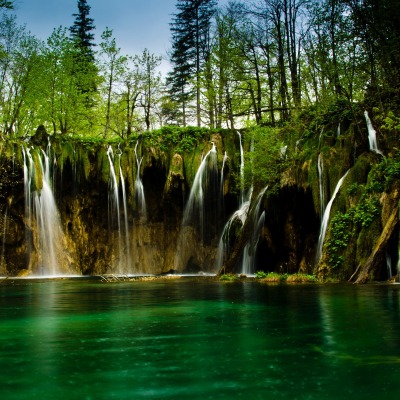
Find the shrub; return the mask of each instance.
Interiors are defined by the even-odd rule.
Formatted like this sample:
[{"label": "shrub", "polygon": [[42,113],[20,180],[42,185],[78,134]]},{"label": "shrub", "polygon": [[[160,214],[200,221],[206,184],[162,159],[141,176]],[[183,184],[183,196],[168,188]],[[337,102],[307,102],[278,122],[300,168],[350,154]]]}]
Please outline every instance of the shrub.
[{"label": "shrub", "polygon": [[232,282],[240,280],[240,279],[237,275],[229,273],[228,274],[224,274],[219,277],[219,280],[222,281],[228,282]]},{"label": "shrub", "polygon": [[297,274],[290,275],[288,276],[287,281],[287,282],[296,283],[313,283],[318,282],[318,279],[313,275],[306,274],[300,273],[295,273]]}]

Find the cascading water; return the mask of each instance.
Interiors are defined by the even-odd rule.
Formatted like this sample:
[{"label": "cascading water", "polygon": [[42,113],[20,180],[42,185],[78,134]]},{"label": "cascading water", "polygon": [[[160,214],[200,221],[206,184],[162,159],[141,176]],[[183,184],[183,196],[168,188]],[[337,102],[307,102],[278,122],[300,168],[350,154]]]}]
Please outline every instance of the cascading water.
[{"label": "cascading water", "polygon": [[226,151],[225,151],[222,164],[221,171],[220,185],[219,192],[219,208],[220,210],[224,210],[224,171],[226,162],[228,158],[227,153]]},{"label": "cascading water", "polygon": [[224,189],[224,171],[226,162],[228,157],[226,151],[224,154],[223,161],[221,169],[220,189],[220,192],[223,197]]},{"label": "cascading water", "polygon": [[225,263],[227,255],[229,254],[231,245],[231,231],[232,227],[239,223],[242,228],[247,218],[250,205],[250,201],[245,201],[238,210],[234,212],[225,225],[221,236],[219,241],[215,266],[216,271],[219,271]]},{"label": "cascading water", "polygon": [[135,153],[136,164],[136,168],[135,191],[135,199],[138,213],[142,222],[146,222],[147,218],[147,210],[145,197],[143,184],[140,175],[140,171],[143,157],[139,158],[137,151],[139,141],[137,141],[135,145],[134,153]]},{"label": "cascading water", "polygon": [[[229,253],[232,244],[231,231],[232,227],[235,226],[239,223],[243,227],[247,219],[250,206],[250,200],[252,195],[253,187],[250,188],[247,194],[245,194],[244,185],[244,169],[245,165],[244,158],[244,152],[242,142],[242,138],[240,132],[238,131],[240,154],[240,185],[239,206],[238,210],[234,212],[227,222],[224,227],[219,241],[215,263],[216,272],[220,270],[224,264]],[[254,145],[254,137],[252,140],[251,148],[253,151]]]},{"label": "cascading water", "polygon": [[129,229],[128,220],[127,197],[126,192],[125,181],[122,170],[121,163],[121,152],[119,155],[119,159],[120,169],[119,167],[121,185],[122,189],[123,211],[123,215],[125,239],[126,259],[126,268],[128,272],[131,272],[131,265],[130,244]]},{"label": "cascading water", "polygon": [[64,237],[62,230],[57,208],[51,187],[52,178],[50,166],[50,158],[51,148],[49,144],[47,149],[47,153],[42,150],[35,153],[35,158],[31,153],[31,149],[26,149],[22,148],[24,163],[25,213],[27,220],[27,227],[33,234],[33,243],[31,242],[29,232],[27,232],[29,267],[31,269],[35,267],[31,258],[33,247],[37,250],[37,267],[40,275],[60,275],[62,269],[59,260],[64,259],[64,249],[62,248]]},{"label": "cascading water", "polygon": [[258,194],[255,204],[254,209],[250,211],[251,217],[250,223],[251,229],[251,236],[249,241],[245,246],[243,253],[241,273],[245,275],[254,274],[257,247],[259,240],[260,234],[265,221],[265,211],[263,211],[260,216],[260,211],[262,200],[267,189],[267,186]]},{"label": "cascading water", "polygon": [[391,279],[392,277],[392,261],[390,253],[387,250],[386,253],[386,263],[387,267],[388,279]]},{"label": "cascading water", "polygon": [[114,163],[115,159],[113,150],[111,146],[109,146],[107,152],[110,167],[109,188],[109,224],[111,233],[112,232],[117,229],[117,239],[116,241],[117,247],[115,255],[117,261],[113,265],[117,273],[130,273],[130,250],[129,231],[127,213],[127,202],[126,197],[125,184],[120,163],[121,152],[118,150],[119,178],[122,188],[122,202],[124,214],[123,222],[124,228],[122,231],[121,226],[121,220],[120,203],[119,186]]},{"label": "cascading water", "polygon": [[242,142],[242,138],[240,132],[237,132],[239,137],[240,153],[240,190],[239,209],[246,200],[244,190],[244,165],[245,167],[244,158],[244,152]]},{"label": "cascading water", "polygon": [[320,232],[317,246],[316,261],[317,264],[320,260],[322,255],[322,251],[323,245],[325,238],[330,217],[330,213],[333,202],[334,201],[336,196],[339,191],[342,184],[349,171],[347,171],[338,182],[336,186],[335,190],[331,198],[326,207],[321,223]]},{"label": "cascading water", "polygon": [[287,158],[287,151],[288,147],[289,146],[285,145],[281,147],[280,151],[281,159],[284,160]]},{"label": "cascading water", "polygon": [[326,203],[325,196],[325,190],[324,177],[323,160],[321,152],[318,157],[318,168],[319,186],[320,202],[321,218],[324,214],[325,210],[325,201]]},{"label": "cascading water", "polygon": [[368,111],[365,111],[364,114],[366,120],[368,132],[369,146],[371,151],[372,151],[383,156],[383,153],[379,150],[377,141],[376,132],[369,117]]},{"label": "cascading water", "polygon": [[210,182],[207,182],[208,175],[215,175],[217,170],[217,152],[215,144],[212,142],[212,147],[203,159],[195,176],[192,187],[190,192],[188,201],[185,208],[183,218],[183,225],[188,225],[194,223],[197,217],[201,240],[204,236],[204,218],[205,210],[204,203],[205,191]]},{"label": "cascading water", "polygon": [[188,200],[185,207],[182,220],[182,225],[178,241],[174,264],[176,270],[183,270],[187,268],[187,264],[190,259],[197,258],[196,264],[204,264],[200,259],[203,255],[199,243],[203,245],[210,240],[211,234],[211,226],[216,226],[217,208],[216,200],[218,196],[219,188],[217,161],[217,150],[215,144],[211,141],[212,147],[202,159],[193,181]]}]

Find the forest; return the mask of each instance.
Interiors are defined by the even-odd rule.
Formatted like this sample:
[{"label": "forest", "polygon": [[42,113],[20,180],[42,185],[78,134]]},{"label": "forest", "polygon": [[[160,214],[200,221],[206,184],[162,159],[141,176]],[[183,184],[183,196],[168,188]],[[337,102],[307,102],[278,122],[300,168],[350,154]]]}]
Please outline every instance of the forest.
[{"label": "forest", "polygon": [[95,22],[91,17],[89,3],[85,0],[77,0],[77,10],[71,10],[76,22],[70,27],[56,27],[46,41],[41,41],[19,24],[12,10],[13,1],[1,1],[0,44],[0,130],[3,137],[23,137],[32,135],[40,124],[53,135],[98,136],[104,138],[121,138],[169,125],[181,127],[192,125],[211,128],[239,128],[257,126],[283,126],[306,112],[323,113],[334,104],[351,105],[369,98],[382,113],[382,119],[398,128],[400,121],[395,115],[400,83],[400,4],[395,0],[275,0],[231,1],[220,7],[217,0],[178,0],[170,23],[171,47],[168,53],[171,69],[164,78],[159,71],[161,57],[147,49],[141,54],[123,54],[110,27],[101,33],[101,42],[95,43]]}]

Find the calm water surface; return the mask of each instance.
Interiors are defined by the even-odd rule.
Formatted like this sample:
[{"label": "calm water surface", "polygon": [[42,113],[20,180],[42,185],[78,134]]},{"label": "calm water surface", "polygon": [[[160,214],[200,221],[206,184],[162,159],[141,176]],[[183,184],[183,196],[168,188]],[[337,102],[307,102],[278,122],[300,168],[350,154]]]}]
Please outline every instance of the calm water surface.
[{"label": "calm water surface", "polygon": [[0,285],[0,398],[4,400],[15,399],[241,399],[397,399],[400,394],[400,285],[288,285],[270,286],[251,281],[228,283],[183,278],[178,280],[105,284],[95,280],[84,279],[44,281],[22,280]]}]

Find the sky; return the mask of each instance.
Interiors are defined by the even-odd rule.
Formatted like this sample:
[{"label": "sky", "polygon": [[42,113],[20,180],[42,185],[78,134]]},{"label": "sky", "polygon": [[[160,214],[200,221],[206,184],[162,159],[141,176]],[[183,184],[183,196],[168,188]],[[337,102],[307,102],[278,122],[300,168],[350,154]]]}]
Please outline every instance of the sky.
[{"label": "sky", "polygon": [[[172,14],[176,13],[176,0],[88,0],[87,4],[91,6],[90,15],[96,27],[96,43],[100,42],[100,36],[106,27],[111,28],[116,39],[117,46],[121,48],[121,54],[140,55],[146,47],[152,53],[163,57],[161,69],[164,73],[168,70],[167,53],[170,48],[170,23],[172,19]],[[40,39],[45,40],[50,36],[53,30],[61,25],[68,28],[72,25],[75,18],[71,15],[77,12],[77,0],[14,0],[16,14],[18,23],[26,26],[27,30]]]}]

